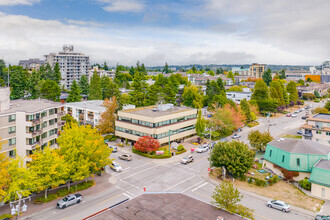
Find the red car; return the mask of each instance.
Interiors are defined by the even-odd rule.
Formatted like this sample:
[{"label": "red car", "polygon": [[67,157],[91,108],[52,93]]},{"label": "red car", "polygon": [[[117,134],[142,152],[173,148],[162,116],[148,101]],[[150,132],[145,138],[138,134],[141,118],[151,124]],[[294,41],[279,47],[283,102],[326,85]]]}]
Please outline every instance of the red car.
[{"label": "red car", "polygon": [[292,115],[293,114],[290,113],[286,114],[286,117],[291,117]]}]

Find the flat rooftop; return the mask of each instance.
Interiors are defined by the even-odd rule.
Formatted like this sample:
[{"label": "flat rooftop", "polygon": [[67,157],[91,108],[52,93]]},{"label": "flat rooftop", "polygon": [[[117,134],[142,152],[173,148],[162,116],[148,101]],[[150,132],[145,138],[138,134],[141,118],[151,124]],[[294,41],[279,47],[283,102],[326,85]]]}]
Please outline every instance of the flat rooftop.
[{"label": "flat rooftop", "polygon": [[224,210],[218,209],[211,205],[200,201],[186,195],[179,193],[146,193],[108,210],[94,217],[88,218],[86,219],[101,220],[125,220],[129,219],[140,220],[172,220],[183,219],[196,220],[205,219],[216,220],[218,216],[220,216],[227,220],[243,220],[244,218],[236,215],[230,214]]},{"label": "flat rooftop", "polygon": [[88,101],[74,102],[70,103],[66,103],[65,106],[68,107],[76,108],[81,109],[87,109],[92,111],[103,112],[107,109],[103,106],[103,100],[90,100]]},{"label": "flat rooftop", "polygon": [[119,112],[123,112],[133,114],[150,117],[151,118],[155,118],[163,116],[177,113],[187,111],[194,110],[194,108],[185,107],[181,106],[175,106],[172,108],[162,111],[154,111],[152,110],[157,109],[158,106],[156,105],[152,106],[140,107],[139,108],[123,110]]},{"label": "flat rooftop", "polygon": [[6,110],[0,112],[0,116],[2,114],[14,113],[17,112],[21,112],[32,113],[41,111],[45,109],[48,109],[63,106],[63,104],[59,102],[55,102],[48,100],[43,99],[27,100],[18,99],[16,100],[11,100],[10,103],[11,106],[10,109]]},{"label": "flat rooftop", "polygon": [[320,113],[315,115],[314,114],[313,118],[318,119],[322,119],[329,120],[330,122],[330,114],[326,114]]}]

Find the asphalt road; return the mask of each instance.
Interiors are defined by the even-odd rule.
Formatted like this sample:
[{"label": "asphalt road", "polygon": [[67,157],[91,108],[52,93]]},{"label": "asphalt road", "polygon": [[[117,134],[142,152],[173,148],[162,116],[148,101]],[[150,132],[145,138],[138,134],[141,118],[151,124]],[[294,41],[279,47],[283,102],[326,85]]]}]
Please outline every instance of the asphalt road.
[{"label": "asphalt road", "polygon": [[[117,158],[120,152],[118,152],[111,155],[123,166],[123,172],[117,173],[108,168],[105,170],[113,175],[109,180],[114,186],[103,192],[97,195],[89,196],[84,197],[84,201],[82,203],[60,210],[55,207],[48,208],[40,211],[32,216],[22,216],[22,219],[34,219],[38,220],[61,219],[81,219],[124,200],[136,197],[145,192],[144,189],[148,192],[180,192],[202,201],[209,203],[212,199],[211,196],[215,186],[203,177],[209,166],[208,156],[209,152],[201,153],[193,153],[195,161],[187,165],[180,164],[180,161],[183,156],[179,155],[165,161],[153,160],[136,155],[133,155],[133,161],[122,161]],[[284,213],[266,206],[265,201],[253,196],[244,195],[241,203],[246,206],[255,210],[255,215],[256,219],[264,219],[268,220],[272,219],[301,220],[313,219],[313,217],[293,210],[289,213]],[[303,114],[301,111],[296,118],[292,118],[282,117],[271,120],[271,124],[276,124],[270,127],[270,132],[275,137],[292,130],[297,129],[306,122],[300,118]],[[264,119],[260,119],[260,125],[251,129],[267,130],[267,121]],[[250,128],[243,128],[241,140],[245,142]],[[325,104],[321,102],[319,105]]]}]

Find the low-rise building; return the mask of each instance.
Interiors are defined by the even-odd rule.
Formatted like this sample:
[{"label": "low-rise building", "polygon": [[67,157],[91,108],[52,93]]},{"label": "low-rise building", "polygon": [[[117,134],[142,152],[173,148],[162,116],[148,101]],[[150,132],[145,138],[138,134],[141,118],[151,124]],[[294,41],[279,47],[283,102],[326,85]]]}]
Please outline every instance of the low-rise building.
[{"label": "low-rise building", "polygon": [[295,171],[299,173],[298,177],[294,177],[294,180],[297,181],[304,179],[305,177],[310,178],[311,174],[315,176],[314,171],[314,166],[320,159],[329,160],[330,158],[330,146],[318,143],[308,140],[279,138],[268,143],[264,156],[264,166],[270,169],[278,175],[283,176],[282,172],[279,167],[283,168],[289,171]]},{"label": "low-rise building", "polygon": [[290,70],[292,71],[287,71],[285,72],[286,78],[286,79],[288,82],[291,81],[295,81],[297,82],[299,80],[304,80],[305,82],[305,77],[306,75],[310,75],[311,74],[310,71],[300,70]]},{"label": "low-rise building", "polygon": [[98,125],[100,118],[102,113],[106,111],[106,109],[103,105],[104,100],[91,100],[87,101],[69,103],[66,103],[64,107],[64,111],[68,114],[70,115],[80,123],[85,125],[88,124],[94,127],[94,126]]},{"label": "low-rise building", "polygon": [[323,114],[319,113],[321,114],[317,114],[312,117],[311,117],[306,120],[306,124],[302,126],[302,129],[304,129],[303,134],[304,139],[311,140],[320,143],[328,145],[330,145],[330,114]]},{"label": "low-rise building", "polygon": [[236,103],[239,104],[241,100],[246,99],[248,102],[251,98],[252,94],[252,92],[246,91],[244,92],[226,92],[226,95],[227,99],[231,99],[232,100]]},{"label": "low-rise building", "polygon": [[110,79],[114,79],[115,77],[115,71],[113,70],[109,70],[99,69],[98,66],[95,66],[89,70],[88,73],[88,75],[89,83],[91,79],[95,71],[96,71],[99,76],[101,77],[106,76],[112,78]]},{"label": "low-rise building", "polygon": [[0,88],[0,136],[4,142],[2,146],[1,152],[5,152],[7,156],[12,157],[18,156],[23,157],[25,161],[29,161],[31,159],[26,157],[33,153],[37,145],[43,147],[49,145],[52,147],[57,147],[56,140],[58,136],[58,132],[63,124],[61,118],[64,114],[62,104],[43,99],[31,100],[9,100],[10,92],[10,88]]},{"label": "low-rise building", "polygon": [[24,67],[22,68],[26,68],[30,70],[39,70],[41,66],[46,64],[46,61],[45,60],[41,60],[38,58],[34,58],[36,59],[20,60],[18,65]]},{"label": "low-rise building", "polygon": [[175,141],[179,142],[187,137],[189,137],[196,134],[195,128],[197,113],[197,109],[186,107],[178,107],[171,104],[164,104],[156,106],[150,106],[118,111],[117,116],[115,134],[117,136],[123,141],[126,139],[133,144],[142,136],[150,136],[160,141],[160,144],[168,144],[170,137],[170,141]]}]

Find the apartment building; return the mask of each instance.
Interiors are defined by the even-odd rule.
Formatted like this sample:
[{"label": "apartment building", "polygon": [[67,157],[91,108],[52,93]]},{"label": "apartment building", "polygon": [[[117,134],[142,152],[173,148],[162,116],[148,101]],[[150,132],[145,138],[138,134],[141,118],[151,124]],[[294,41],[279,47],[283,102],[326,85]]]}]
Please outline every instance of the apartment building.
[{"label": "apartment building", "polygon": [[45,55],[46,60],[47,64],[48,62],[53,68],[57,62],[58,63],[60,68],[62,81],[61,79],[61,82],[62,86],[64,85],[66,89],[70,89],[73,80],[80,81],[81,76],[84,74],[88,76],[89,72],[90,66],[89,56],[83,54],[79,52],[74,52],[74,47],[71,45],[68,46],[63,46],[63,51],[58,53],[50,53],[49,55]]},{"label": "apartment building", "polygon": [[66,103],[64,106],[64,110],[66,113],[70,115],[80,123],[85,125],[88,124],[94,127],[94,126],[98,125],[101,115],[106,109],[103,105],[104,100],[89,100],[91,101],[86,101],[70,103]]},{"label": "apartment building", "polygon": [[236,67],[232,67],[232,70],[231,70],[233,74],[238,73],[239,75],[246,76],[249,74],[249,69],[247,68]]},{"label": "apartment building", "polygon": [[160,144],[168,144],[169,140],[179,142],[186,138],[196,134],[195,128],[197,113],[197,109],[185,107],[178,107],[171,104],[163,104],[156,106],[150,106],[118,111],[116,123],[115,134],[117,136],[123,141],[126,139],[133,144],[142,136],[151,136],[160,141]]},{"label": "apartment building", "polygon": [[39,70],[42,65],[46,64],[46,61],[45,60],[41,60],[38,58],[34,58],[36,59],[20,60],[18,65],[24,67],[22,68],[26,68],[30,70]]},{"label": "apartment building", "polygon": [[312,117],[307,119],[306,121],[307,123],[301,127],[304,129],[303,135],[305,139],[310,140],[327,145],[330,145],[330,114],[323,114],[319,113],[321,114],[317,114]]},{"label": "apartment building", "polygon": [[254,63],[249,67],[249,75],[252,77],[257,78],[261,78],[263,74],[266,70],[267,69],[267,65],[266,64],[262,64]]},{"label": "apartment building", "polygon": [[63,124],[60,117],[64,115],[61,103],[57,103],[47,100],[40,99],[40,100],[9,100],[10,92],[10,88],[0,88],[0,136],[3,142],[1,152],[5,152],[10,157],[14,157],[17,155],[26,159],[24,160],[29,162],[30,158],[24,158],[32,153],[37,144],[38,145],[43,147],[49,145],[52,147],[57,147],[56,140],[58,136],[58,132]]},{"label": "apartment building", "polygon": [[88,71],[88,75],[89,81],[90,81],[95,71],[97,72],[100,77],[106,76],[111,78],[112,79],[116,78],[115,77],[115,71],[113,70],[108,70],[108,71],[103,69],[99,69],[98,66],[95,66]]}]

